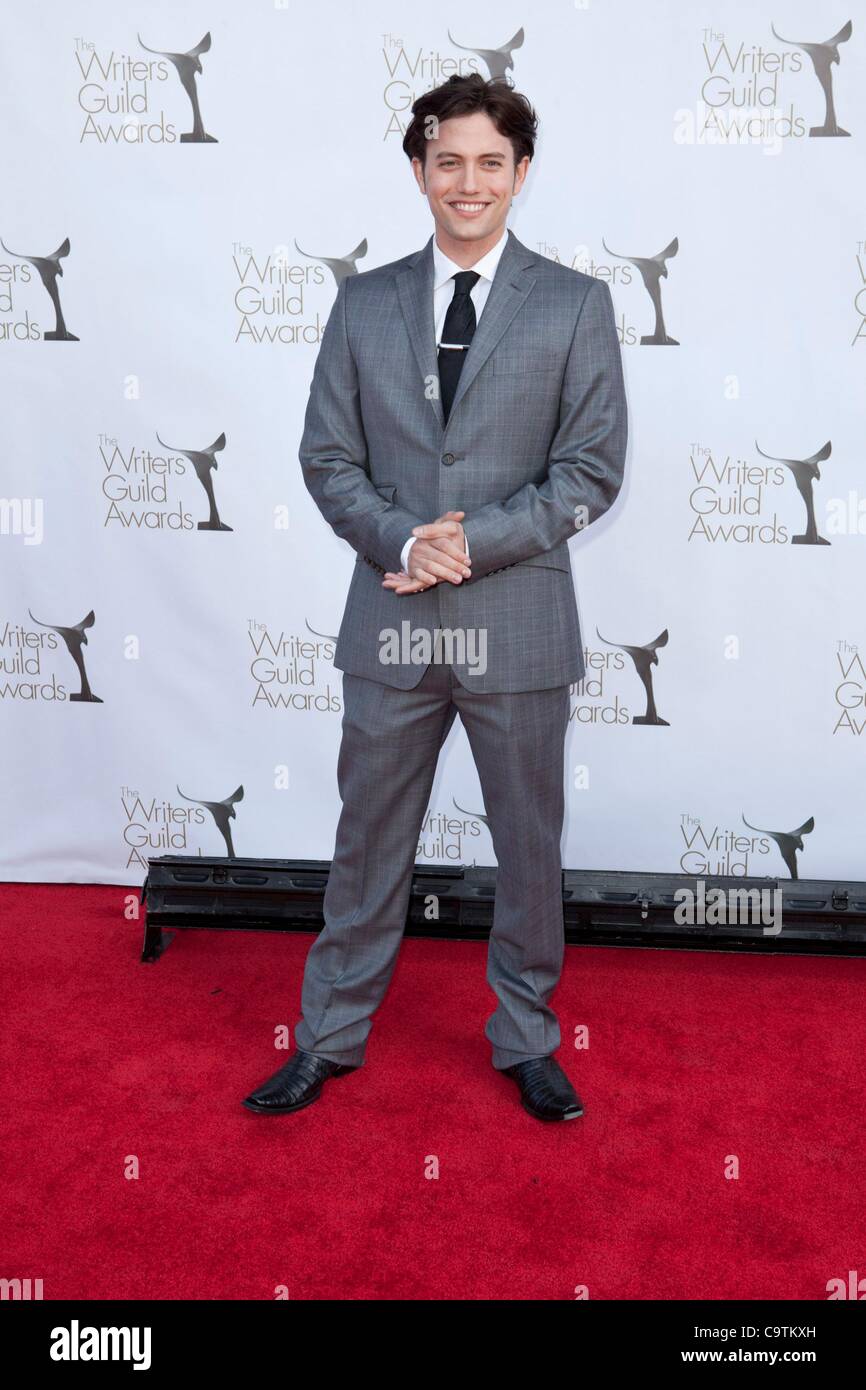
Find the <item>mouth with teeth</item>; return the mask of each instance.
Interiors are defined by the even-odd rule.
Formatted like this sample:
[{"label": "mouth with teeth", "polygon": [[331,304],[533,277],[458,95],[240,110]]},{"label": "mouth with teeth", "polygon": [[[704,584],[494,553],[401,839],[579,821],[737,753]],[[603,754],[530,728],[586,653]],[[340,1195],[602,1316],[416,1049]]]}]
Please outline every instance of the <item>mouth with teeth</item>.
[{"label": "mouth with teeth", "polygon": [[490,205],[489,202],[483,202],[475,200],[469,200],[465,201],[453,201],[448,205],[462,217],[471,218],[480,216],[486,208]]}]

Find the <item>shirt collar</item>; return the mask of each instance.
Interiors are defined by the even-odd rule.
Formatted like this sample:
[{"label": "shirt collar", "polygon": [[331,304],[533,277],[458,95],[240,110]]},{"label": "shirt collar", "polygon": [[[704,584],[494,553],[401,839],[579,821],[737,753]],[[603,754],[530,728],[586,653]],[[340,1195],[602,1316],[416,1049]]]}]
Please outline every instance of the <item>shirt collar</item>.
[{"label": "shirt collar", "polygon": [[[465,269],[452,261],[439,247],[434,232],[433,241],[434,281],[434,291],[456,274]],[[498,243],[471,267],[465,268],[475,271],[481,277],[492,281],[507,240],[508,229],[506,226]]]}]

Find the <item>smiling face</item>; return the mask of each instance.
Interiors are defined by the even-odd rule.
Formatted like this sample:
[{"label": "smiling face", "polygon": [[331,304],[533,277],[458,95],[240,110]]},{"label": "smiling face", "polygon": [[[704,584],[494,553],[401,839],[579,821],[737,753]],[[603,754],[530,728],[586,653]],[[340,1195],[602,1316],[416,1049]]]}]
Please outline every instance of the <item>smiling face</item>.
[{"label": "smiling face", "polygon": [[415,157],[412,165],[419,188],[426,195],[435,223],[437,245],[456,263],[468,269],[500,240],[513,198],[523,185],[530,161],[525,155],[515,167],[511,140],[500,134],[486,112],[476,112],[439,123],[437,138],[426,141],[425,166]]}]

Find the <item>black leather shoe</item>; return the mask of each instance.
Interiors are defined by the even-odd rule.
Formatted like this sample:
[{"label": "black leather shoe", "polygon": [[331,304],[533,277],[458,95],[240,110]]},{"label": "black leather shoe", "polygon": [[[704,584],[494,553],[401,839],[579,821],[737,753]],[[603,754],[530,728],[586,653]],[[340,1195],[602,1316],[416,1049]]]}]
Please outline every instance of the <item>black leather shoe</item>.
[{"label": "black leather shoe", "polygon": [[518,1085],[521,1092],[521,1102],[526,1110],[538,1119],[551,1121],[570,1120],[583,1115],[583,1104],[564,1072],[552,1056],[544,1056],[525,1061],[503,1069]]},{"label": "black leather shoe", "polygon": [[279,1114],[293,1112],[310,1104],[318,1098],[326,1080],[357,1069],[355,1066],[343,1065],[298,1049],[284,1066],[246,1098],[242,1103],[247,1108],[259,1114]]}]

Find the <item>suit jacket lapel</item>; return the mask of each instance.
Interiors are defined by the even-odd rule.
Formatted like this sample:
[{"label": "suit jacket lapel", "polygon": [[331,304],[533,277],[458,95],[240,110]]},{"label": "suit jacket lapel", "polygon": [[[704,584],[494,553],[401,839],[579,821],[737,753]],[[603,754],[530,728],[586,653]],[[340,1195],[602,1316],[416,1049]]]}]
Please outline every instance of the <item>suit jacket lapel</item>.
[{"label": "suit jacket lapel", "polygon": [[[438,368],[433,307],[433,236],[426,245],[396,277],[399,298],[411,344],[429,403],[435,413],[440,428],[444,427],[444,416],[438,390]],[[431,395],[430,382],[436,382],[436,392]]]},{"label": "suit jacket lapel", "polygon": [[[448,420],[449,425],[464,395],[534,286],[533,255],[508,228],[507,239],[474,336],[464,362]],[[438,389],[431,396],[428,383],[439,380],[433,308],[433,236],[397,276],[398,295],[415,357],[430,405],[434,410],[440,428],[446,428]]]}]

